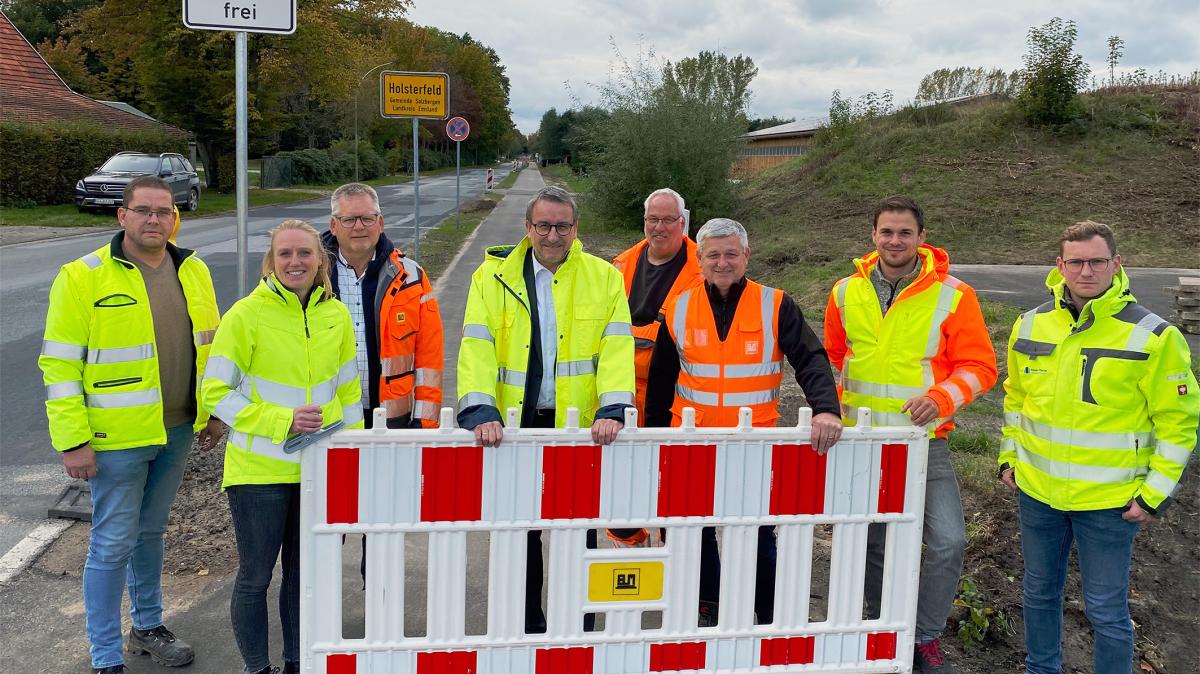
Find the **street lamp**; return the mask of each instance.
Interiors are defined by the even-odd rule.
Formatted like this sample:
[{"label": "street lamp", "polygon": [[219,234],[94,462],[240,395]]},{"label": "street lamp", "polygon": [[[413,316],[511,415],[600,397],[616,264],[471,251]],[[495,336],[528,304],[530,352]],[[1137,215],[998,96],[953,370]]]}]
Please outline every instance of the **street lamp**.
[{"label": "street lamp", "polygon": [[354,157],[354,178],[355,182],[359,182],[358,133],[358,99],[361,92],[361,84],[371,73],[380,68],[390,65],[395,62],[386,62],[375,66],[362,75],[355,92],[354,99],[354,145],[353,149]]}]

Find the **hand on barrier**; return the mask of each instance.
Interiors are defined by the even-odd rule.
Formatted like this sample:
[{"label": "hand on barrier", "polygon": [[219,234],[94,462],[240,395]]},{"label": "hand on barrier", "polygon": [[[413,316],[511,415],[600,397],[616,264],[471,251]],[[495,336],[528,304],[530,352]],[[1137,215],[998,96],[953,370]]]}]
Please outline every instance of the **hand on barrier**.
[{"label": "hand on barrier", "polygon": [[909,413],[914,426],[923,426],[933,421],[937,418],[939,410],[937,404],[932,398],[923,395],[911,399],[905,402],[900,411]]},{"label": "hand on barrier", "polygon": [[837,443],[841,436],[844,426],[840,416],[830,413],[821,413],[813,416],[810,442],[819,455],[824,455]]},{"label": "hand on barrier", "polygon": [[1010,468],[1003,471],[1000,476],[1001,481],[1013,491],[1017,491],[1017,485],[1015,481],[1015,469]]},{"label": "hand on barrier", "polygon": [[503,427],[500,422],[495,421],[491,422],[487,422],[477,425],[474,429],[476,440],[479,444],[485,447],[494,447],[499,446],[503,439]]},{"label": "hand on barrier", "polygon": [[607,445],[611,443],[615,440],[618,433],[623,427],[623,423],[619,421],[611,419],[599,419],[594,422],[591,431],[592,439],[596,444],[603,445]]},{"label": "hand on barrier", "polygon": [[322,414],[320,405],[311,404],[295,407],[293,413],[293,420],[289,433],[305,433],[319,431],[322,427]]},{"label": "hand on barrier", "polygon": [[212,449],[216,445],[217,441],[225,432],[225,425],[221,420],[211,416],[205,427],[199,432],[197,446],[200,451],[207,451]]},{"label": "hand on barrier", "polygon": [[97,475],[97,468],[94,451],[89,442],[76,449],[62,453],[63,462],[65,470],[69,477],[86,480]]}]

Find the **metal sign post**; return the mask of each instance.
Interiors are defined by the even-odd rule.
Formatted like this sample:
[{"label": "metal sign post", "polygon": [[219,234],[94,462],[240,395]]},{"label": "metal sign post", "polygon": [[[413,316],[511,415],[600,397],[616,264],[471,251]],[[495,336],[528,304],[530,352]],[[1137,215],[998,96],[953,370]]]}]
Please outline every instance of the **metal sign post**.
[{"label": "metal sign post", "polygon": [[413,259],[419,259],[420,223],[419,190],[419,119],[446,119],[449,111],[449,84],[448,75],[443,73],[381,71],[380,76],[380,115],[385,118],[412,118],[413,150],[414,226],[414,240],[411,249]]},{"label": "metal sign post", "polygon": [[182,13],[184,26],[193,29],[223,31],[235,31],[235,153],[238,295],[243,298],[247,293],[248,173],[247,48],[248,32],[280,34],[293,34],[296,29],[296,0],[257,0],[247,7],[207,0],[183,0]]},{"label": "metal sign post", "polygon": [[448,137],[456,142],[456,230],[460,229],[461,225],[460,192],[461,160],[461,142],[469,136],[470,126],[466,119],[462,117],[454,117],[447,122],[446,131]]},{"label": "metal sign post", "polygon": [[245,297],[248,291],[247,286],[248,188],[247,180],[248,144],[247,83],[247,47],[248,37],[246,31],[237,31],[236,36],[235,61],[235,118],[236,146],[235,150],[236,196],[238,298]]}]

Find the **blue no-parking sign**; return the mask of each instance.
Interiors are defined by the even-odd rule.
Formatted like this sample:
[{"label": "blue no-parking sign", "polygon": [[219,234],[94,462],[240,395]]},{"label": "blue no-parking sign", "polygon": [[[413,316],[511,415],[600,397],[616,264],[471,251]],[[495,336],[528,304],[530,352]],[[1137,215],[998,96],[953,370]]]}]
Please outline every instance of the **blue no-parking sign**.
[{"label": "blue no-parking sign", "polygon": [[470,130],[470,126],[467,120],[461,116],[457,116],[452,118],[447,122],[446,129],[447,136],[453,141],[460,142],[468,138]]}]

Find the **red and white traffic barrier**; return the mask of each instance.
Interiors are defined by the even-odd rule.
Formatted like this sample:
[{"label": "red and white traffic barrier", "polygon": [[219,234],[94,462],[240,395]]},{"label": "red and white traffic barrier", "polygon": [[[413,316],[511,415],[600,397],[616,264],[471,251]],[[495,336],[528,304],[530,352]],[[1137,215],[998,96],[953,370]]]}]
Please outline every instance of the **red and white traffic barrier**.
[{"label": "red and white traffic barrier", "polygon": [[[753,428],[745,408],[738,428],[695,428],[690,409],[678,429],[638,429],[632,409],[615,443],[596,447],[571,410],[566,429],[519,429],[510,409],[504,443],[495,448],[478,447],[471,432],[453,428],[453,410],[443,408],[440,429],[347,431],[302,451],[301,629],[302,671],[335,674],[638,674],[669,671],[744,672],[909,672],[911,668],[923,514],[927,436],[921,428],[872,428],[867,410],[826,456],[817,455],[808,443],[811,411],[803,409],[797,427]],[[342,637],[342,535],[365,534],[368,541],[364,639]],[[547,633],[524,634],[526,530],[545,530],[549,538]],[[424,637],[405,636],[405,535],[428,535],[428,581]],[[486,634],[466,635],[467,533],[489,532]],[[721,617],[716,627],[697,627],[702,527],[716,526],[721,536]],[[753,603],[758,527],[773,525],[779,535],[773,623],[755,625]],[[888,525],[881,614],[875,621],[862,619],[868,524]],[[822,524],[832,526],[827,613],[822,621],[809,620],[815,530]],[[588,528],[665,528],[667,541],[662,547],[589,549],[584,545]],[[604,614],[602,631],[583,632],[583,614]],[[661,628],[642,629],[642,613],[661,611]]]}]

